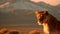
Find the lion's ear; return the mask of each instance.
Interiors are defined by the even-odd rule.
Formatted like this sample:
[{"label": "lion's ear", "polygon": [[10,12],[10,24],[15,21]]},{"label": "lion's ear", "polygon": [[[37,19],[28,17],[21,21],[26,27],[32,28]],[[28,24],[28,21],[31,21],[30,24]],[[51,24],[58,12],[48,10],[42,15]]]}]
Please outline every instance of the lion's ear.
[{"label": "lion's ear", "polygon": [[35,14],[38,14],[40,12],[37,10],[36,9]]},{"label": "lion's ear", "polygon": [[48,11],[44,11],[44,14],[48,15]]}]

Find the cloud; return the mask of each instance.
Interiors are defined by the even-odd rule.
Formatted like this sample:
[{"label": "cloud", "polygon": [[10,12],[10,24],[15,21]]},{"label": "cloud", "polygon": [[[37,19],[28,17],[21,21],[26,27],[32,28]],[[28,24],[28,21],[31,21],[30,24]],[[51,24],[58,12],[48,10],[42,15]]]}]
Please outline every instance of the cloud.
[{"label": "cloud", "polygon": [[36,2],[41,2],[41,1],[51,5],[55,6],[60,4],[60,0],[30,0],[32,1],[38,3]]}]

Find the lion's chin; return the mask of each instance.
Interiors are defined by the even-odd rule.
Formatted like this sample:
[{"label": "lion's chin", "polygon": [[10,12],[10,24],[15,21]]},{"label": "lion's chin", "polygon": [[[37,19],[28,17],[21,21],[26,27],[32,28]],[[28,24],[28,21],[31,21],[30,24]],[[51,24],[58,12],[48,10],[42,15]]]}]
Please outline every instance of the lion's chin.
[{"label": "lion's chin", "polygon": [[38,22],[38,25],[42,25],[38,20],[37,24]]}]

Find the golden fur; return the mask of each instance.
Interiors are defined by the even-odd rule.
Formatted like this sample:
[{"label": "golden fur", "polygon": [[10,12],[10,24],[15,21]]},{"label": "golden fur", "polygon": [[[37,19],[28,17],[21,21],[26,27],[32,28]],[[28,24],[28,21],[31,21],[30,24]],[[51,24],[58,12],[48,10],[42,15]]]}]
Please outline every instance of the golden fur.
[{"label": "golden fur", "polygon": [[60,21],[57,20],[56,17],[55,17],[48,13],[48,11],[42,11],[38,12],[40,11],[35,11],[35,12],[37,19],[39,25],[43,25],[43,29],[45,34],[60,34],[59,32],[60,30]]}]

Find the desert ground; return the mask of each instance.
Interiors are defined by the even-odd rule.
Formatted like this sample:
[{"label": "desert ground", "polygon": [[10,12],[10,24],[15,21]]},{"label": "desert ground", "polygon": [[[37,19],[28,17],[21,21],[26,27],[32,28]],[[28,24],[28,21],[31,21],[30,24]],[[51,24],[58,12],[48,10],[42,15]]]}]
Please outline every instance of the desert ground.
[{"label": "desert ground", "polygon": [[[42,28],[0,28],[0,34],[11,34],[11,32],[18,32],[18,33],[19,34],[43,34],[43,32]],[[17,34],[17,33],[13,33],[13,34]]]}]

